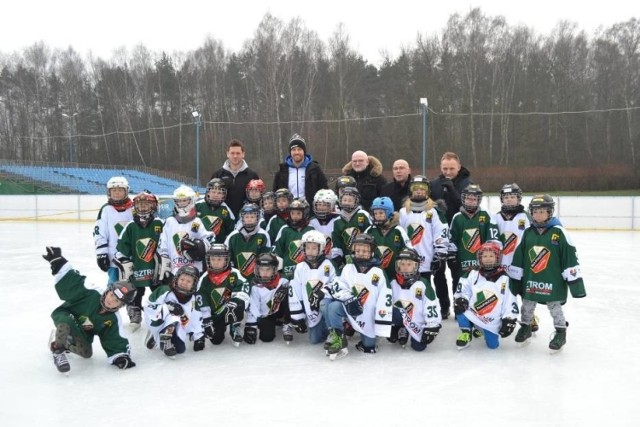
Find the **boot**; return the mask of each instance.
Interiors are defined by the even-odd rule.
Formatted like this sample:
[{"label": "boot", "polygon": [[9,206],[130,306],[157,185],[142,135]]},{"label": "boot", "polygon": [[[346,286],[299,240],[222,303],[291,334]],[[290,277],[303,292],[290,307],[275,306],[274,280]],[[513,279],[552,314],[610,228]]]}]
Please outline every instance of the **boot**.
[{"label": "boot", "polygon": [[409,335],[407,329],[403,327],[401,327],[398,331],[398,343],[403,347],[405,347],[408,341]]},{"label": "boot", "polygon": [[138,307],[131,306],[127,306],[127,312],[130,320],[130,324],[134,326],[140,326],[142,320],[141,309]]},{"label": "boot", "polygon": [[291,325],[292,324],[287,323],[282,326],[282,333],[284,341],[288,344],[292,341],[293,341],[293,329]]},{"label": "boot", "polygon": [[331,329],[328,340],[330,342],[330,346],[327,352],[331,360],[335,360],[347,356],[348,352],[347,348],[348,344],[346,336],[342,332],[335,329]]},{"label": "boot", "polygon": [[363,342],[359,342],[356,344],[356,348],[357,350],[367,354],[375,354],[377,351],[377,346],[371,347],[366,347],[361,343]]},{"label": "boot", "polygon": [[469,347],[470,343],[472,340],[472,335],[470,330],[468,329],[462,329],[461,332],[456,341],[456,343],[458,350],[461,350],[466,348]]},{"label": "boot", "polygon": [[70,365],[66,355],[64,349],[56,349],[53,353],[53,360],[56,367],[59,372],[65,373],[70,371]]},{"label": "boot", "polygon": [[177,354],[177,350],[172,342],[172,336],[174,331],[174,327],[169,327],[165,328],[164,332],[161,332],[159,337],[160,339],[160,348],[167,357],[173,357]]},{"label": "boot", "polygon": [[242,323],[239,322],[232,324],[230,326],[230,332],[232,340],[232,344],[236,347],[239,347],[240,344],[243,340],[243,336],[240,329],[241,328],[241,324]]},{"label": "boot", "polygon": [[552,339],[549,344],[549,348],[556,351],[561,349],[564,345],[566,342],[566,328],[562,328],[556,327],[556,331]]},{"label": "boot", "polygon": [[521,324],[521,325],[515,337],[515,341],[518,343],[523,343],[532,336],[532,329],[530,325],[526,324]]}]

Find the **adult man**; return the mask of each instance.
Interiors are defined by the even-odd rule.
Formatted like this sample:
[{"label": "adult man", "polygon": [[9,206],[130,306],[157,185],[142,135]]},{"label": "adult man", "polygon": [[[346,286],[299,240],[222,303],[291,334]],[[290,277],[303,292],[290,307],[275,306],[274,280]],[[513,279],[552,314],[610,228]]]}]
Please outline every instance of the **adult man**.
[{"label": "adult man", "polygon": [[386,180],[382,174],[383,168],[382,164],[375,156],[369,156],[363,151],[358,150],[353,153],[351,161],[344,166],[342,170],[344,174],[354,177],[360,194],[360,201],[363,209],[368,211],[374,199],[381,194],[382,187],[386,184]]},{"label": "adult man", "polygon": [[[458,155],[452,152],[445,152],[441,159],[441,175],[431,182],[431,198],[436,201],[443,200],[446,205],[446,218],[449,226],[454,215],[460,211],[461,203],[461,194],[462,190],[472,183],[469,170],[462,166]],[[447,281],[445,273],[444,262],[434,274],[434,283],[438,294],[445,291],[448,292]],[[453,283],[452,288],[457,287],[458,275],[455,257],[448,259],[447,264],[452,274]],[[445,312],[443,307],[442,314],[443,319],[448,318],[449,313]]]},{"label": "adult man", "polygon": [[315,193],[319,190],[328,188],[327,179],[318,162],[313,160],[311,156],[306,151],[306,142],[300,135],[295,134],[290,138],[289,145],[290,155],[286,157],[284,162],[279,165],[279,169],[275,175],[273,187],[274,192],[281,188],[287,188],[292,193],[294,198],[300,198],[305,199],[308,203],[312,203]]},{"label": "adult man", "polygon": [[233,138],[229,143],[226,151],[227,159],[221,168],[214,172],[210,179],[221,178],[225,180],[227,184],[227,195],[225,201],[236,217],[238,217],[238,213],[244,202],[246,195],[245,188],[249,181],[259,179],[258,173],[250,169],[244,159],[245,155],[245,151],[243,142]]},{"label": "adult man", "polygon": [[402,159],[398,159],[393,164],[392,170],[393,172],[393,182],[387,183],[382,187],[380,196],[383,197],[385,196],[391,198],[394,207],[394,211],[399,211],[403,206],[403,201],[409,194],[409,183],[411,179],[411,170],[407,161]]}]

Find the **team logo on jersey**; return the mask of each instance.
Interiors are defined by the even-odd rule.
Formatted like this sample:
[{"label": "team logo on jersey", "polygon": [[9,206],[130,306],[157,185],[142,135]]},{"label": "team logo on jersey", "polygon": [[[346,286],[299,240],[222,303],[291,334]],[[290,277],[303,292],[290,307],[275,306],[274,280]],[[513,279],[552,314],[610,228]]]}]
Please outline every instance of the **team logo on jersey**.
[{"label": "team logo on jersey", "polygon": [[421,300],[423,296],[423,292],[421,288],[417,287],[415,289],[415,295],[414,295],[417,300]]},{"label": "team logo on jersey", "polygon": [[485,215],[480,215],[478,219],[480,225],[481,224],[485,224],[487,220]]},{"label": "team logo on jersey", "polygon": [[119,236],[124,228],[128,222],[129,221],[121,221],[114,224],[114,228],[116,232],[116,235]]},{"label": "team logo on jersey", "polygon": [[324,270],[324,275],[325,277],[329,277],[330,275],[330,266],[326,264],[325,263]]},{"label": "team logo on jersey", "polygon": [[241,273],[245,277],[249,277],[254,274],[255,267],[256,261],[256,254],[252,252],[240,252],[236,258],[238,262],[238,267]]},{"label": "team logo on jersey", "polygon": [[112,320],[108,319],[106,320],[104,320],[103,325],[105,328],[109,328],[111,327],[113,323]]},{"label": "team logo on jersey", "polygon": [[399,248],[401,246],[402,242],[400,236],[396,234],[394,237],[393,242],[394,246],[397,248]]},{"label": "team logo on jersey", "polygon": [[560,237],[559,234],[553,233],[551,237],[551,244],[556,245],[554,246],[559,246],[559,241]]},{"label": "team logo on jersey", "polygon": [[372,284],[377,286],[379,282],[380,278],[377,274],[373,274],[371,280]]},{"label": "team logo on jersey", "polygon": [[526,223],[524,219],[520,219],[519,221],[518,219],[518,229],[523,230],[525,229],[525,223]]},{"label": "team logo on jersey", "polygon": [[429,211],[425,213],[425,219],[427,223],[431,223],[432,222],[433,214],[431,211]]},{"label": "team logo on jersey", "polygon": [[218,287],[212,289],[210,293],[211,300],[213,301],[213,311],[217,314],[223,310],[226,303],[231,297],[231,290],[226,287]]},{"label": "team logo on jersey", "polygon": [[296,264],[301,263],[304,259],[304,250],[301,244],[301,240],[294,240],[289,243],[288,247],[289,259]]},{"label": "team logo on jersey", "polygon": [[315,290],[320,290],[324,285],[323,281],[322,281],[318,279],[311,279],[307,281],[305,286],[307,295],[312,295]]},{"label": "team logo on jersey", "polygon": [[391,265],[392,259],[394,254],[392,250],[388,247],[384,246],[378,246],[376,250],[378,253],[380,261],[379,267],[383,269],[385,269]]},{"label": "team logo on jersey", "polygon": [[358,228],[354,227],[349,227],[351,228],[346,228],[342,233],[342,238],[346,248],[350,248],[354,238],[359,234],[360,234],[360,230]]},{"label": "team logo on jersey", "polygon": [[332,240],[330,236],[326,236],[324,252],[324,256],[328,259],[330,255],[333,248],[333,244]]},{"label": "team logo on jersey", "polygon": [[505,242],[503,251],[503,255],[508,255],[514,252],[518,242],[518,238],[517,234],[510,232],[506,232],[503,234]]},{"label": "team logo on jersey", "polygon": [[378,313],[379,317],[384,318],[389,313],[386,310],[382,309],[378,311]]},{"label": "team logo on jersey", "polygon": [[162,225],[154,225],[154,233],[157,234],[161,234],[163,229]]},{"label": "team logo on jersey", "polygon": [[472,253],[476,253],[482,244],[480,236],[480,230],[477,228],[470,229],[465,229],[462,235],[462,241],[465,248],[468,252]]},{"label": "team logo on jersey", "polygon": [[422,225],[418,224],[409,224],[407,230],[411,240],[411,242],[413,246],[417,246],[421,241],[423,237],[424,232],[424,228]]},{"label": "team logo on jersey", "polygon": [[182,255],[182,249],[181,251],[180,241],[185,237],[189,238],[189,236],[188,232],[182,231],[178,231],[172,236],[172,240],[177,253],[181,255]]},{"label": "team logo on jersey", "polygon": [[209,229],[209,230],[213,232],[216,236],[219,235],[222,229],[223,221],[222,219],[216,216],[209,215],[205,217],[210,224]]},{"label": "team logo on jersey", "polygon": [[363,285],[357,284],[353,286],[352,287],[352,294],[357,297],[362,307],[364,307],[368,298],[370,293],[368,289]]},{"label": "team logo on jersey", "polygon": [[278,312],[281,306],[283,301],[289,293],[289,288],[287,284],[282,284],[275,292],[271,300],[267,302],[267,306],[269,309],[269,314],[272,314]]},{"label": "team logo on jersey", "polygon": [[365,217],[362,215],[358,215],[357,218],[358,227],[362,229],[364,228],[366,224],[365,223]]},{"label": "team logo on jersey", "polygon": [[499,301],[497,296],[492,292],[488,290],[482,290],[476,294],[476,300],[473,307],[475,312],[480,316],[485,316],[491,313],[498,304]]},{"label": "team logo on jersey", "polygon": [[546,269],[548,263],[550,258],[551,252],[546,248],[542,246],[533,246],[528,253],[531,264],[531,268],[533,272],[537,274]]},{"label": "team logo on jersey", "polygon": [[264,239],[262,237],[258,237],[256,240],[256,244],[258,248],[262,248],[264,245]]},{"label": "team logo on jersey", "polygon": [[397,300],[394,304],[395,307],[400,309],[404,311],[408,317],[412,319],[413,317],[414,306],[413,302],[404,300]]},{"label": "team logo on jersey", "polygon": [[194,220],[192,224],[191,225],[191,231],[193,232],[197,232],[200,226],[200,222]]},{"label": "team logo on jersey", "polygon": [[136,241],[135,245],[135,249],[137,257],[142,260],[146,262],[152,262],[157,246],[157,242],[150,238],[144,238]]}]

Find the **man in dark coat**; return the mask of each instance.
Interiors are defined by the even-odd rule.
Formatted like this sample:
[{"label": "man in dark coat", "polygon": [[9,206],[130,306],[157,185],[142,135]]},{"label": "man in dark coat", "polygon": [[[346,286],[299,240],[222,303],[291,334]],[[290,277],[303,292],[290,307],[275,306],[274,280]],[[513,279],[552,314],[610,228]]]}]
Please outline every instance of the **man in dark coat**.
[{"label": "man in dark coat", "polygon": [[318,162],[313,160],[310,154],[307,154],[307,149],[305,140],[299,134],[295,134],[290,138],[289,145],[289,155],[285,158],[284,162],[279,165],[279,169],[275,175],[273,187],[274,192],[281,188],[286,188],[292,193],[294,198],[303,198],[312,206],[314,196],[318,190],[328,188],[327,179]]},{"label": "man in dark coat", "polygon": [[390,197],[394,206],[394,211],[399,211],[403,206],[403,201],[409,194],[409,184],[411,180],[411,170],[407,161],[402,159],[398,159],[393,164],[392,171],[393,169],[393,182],[387,183],[382,187],[380,196]]},{"label": "man in dark coat", "polygon": [[344,166],[342,170],[343,174],[351,176],[355,178],[357,184],[357,188],[360,194],[360,203],[363,209],[369,211],[371,204],[376,197],[380,196],[382,188],[387,182],[382,174],[383,170],[382,164],[376,157],[367,155],[364,151],[355,151],[352,155],[351,161]]}]

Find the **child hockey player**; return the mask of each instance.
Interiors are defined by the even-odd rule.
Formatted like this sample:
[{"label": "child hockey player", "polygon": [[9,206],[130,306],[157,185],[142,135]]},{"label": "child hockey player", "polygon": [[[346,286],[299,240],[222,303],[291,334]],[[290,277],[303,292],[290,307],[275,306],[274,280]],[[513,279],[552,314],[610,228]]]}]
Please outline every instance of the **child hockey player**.
[{"label": "child hockey player", "polygon": [[198,309],[202,314],[204,334],[214,345],[220,345],[224,339],[226,328],[230,325],[230,333],[234,345],[238,346],[243,338],[240,332],[240,325],[244,317],[245,310],[249,302],[249,285],[237,269],[231,267],[230,260],[230,252],[225,244],[213,244],[206,254],[207,273],[200,278],[197,301]]},{"label": "child hockey player", "polygon": [[396,261],[395,274],[391,284],[393,299],[393,324],[389,341],[393,343],[398,342],[403,348],[410,338],[411,348],[416,351],[423,351],[437,336],[441,327],[441,318],[438,301],[430,283],[421,279],[419,269],[421,258],[415,249],[405,248],[398,253]]},{"label": "child hockey player", "polygon": [[285,341],[291,341],[292,329],[290,324],[288,303],[289,283],[278,272],[278,261],[275,255],[271,253],[264,253],[257,256],[255,275],[251,288],[249,309],[244,332],[244,341],[249,344],[255,344],[258,338],[264,342],[272,342],[275,338],[276,324],[278,319],[284,318],[283,335]]},{"label": "child hockey player", "polygon": [[287,188],[282,188],[275,191],[276,201],[276,215],[270,219],[265,230],[267,231],[272,242],[274,242],[280,229],[287,223],[289,212],[289,206],[293,199],[292,193]]},{"label": "child hockey player", "polygon": [[401,250],[407,247],[411,248],[412,245],[405,230],[398,225],[399,216],[395,214],[392,200],[388,197],[378,197],[373,200],[370,211],[373,224],[365,232],[374,238],[376,245],[376,258],[380,260],[379,267],[383,269],[388,279],[394,278],[396,271],[396,256]]},{"label": "child hockey player", "polygon": [[[409,183],[409,195],[399,213],[399,225],[406,230],[412,245],[422,259],[419,269],[420,274],[425,283],[430,283],[430,276],[440,268],[441,263],[445,262],[449,245],[449,230],[446,219],[445,214],[436,208],[436,204],[430,197],[430,184],[426,177],[417,174]],[[449,315],[450,302],[449,293],[445,283],[443,287],[436,286],[436,292],[439,302],[442,319],[447,319]]]},{"label": "child hockey player", "polygon": [[263,228],[267,228],[267,225],[271,218],[275,216],[277,212],[276,205],[276,198],[275,193],[271,191],[267,191],[262,195],[261,199],[260,206],[262,210],[262,215],[264,222]]},{"label": "child hockey player", "polygon": [[531,216],[531,226],[526,229],[514,254],[511,271],[516,282],[514,288],[517,294],[521,294],[523,300],[521,310],[521,325],[515,337],[515,342],[524,343],[532,336],[531,323],[537,303],[546,304],[553,319],[556,332],[548,347],[553,351],[560,350],[566,342],[567,323],[561,306],[566,302],[568,290],[575,299],[585,297],[586,293],[577,256],[576,249],[566,231],[554,216],[555,202],[549,194],[534,196],[529,205],[529,212]]},{"label": "child hockey player", "polygon": [[158,206],[158,200],[156,196],[147,192],[141,192],[133,198],[133,220],[126,225],[118,240],[116,257],[114,262],[120,270],[120,279],[132,281],[137,290],[135,300],[127,306],[130,323],[136,329],[140,326],[142,318],[142,299],[145,293],[145,288],[150,286],[153,291],[157,287],[156,266],[159,259],[156,255],[160,237],[163,227],[163,221],[156,217]]},{"label": "child hockey player", "polygon": [[186,343],[190,337],[194,342],[194,351],[201,351],[205,347],[201,314],[195,307],[195,294],[199,276],[198,270],[189,264],[178,269],[170,286],[163,285],[150,294],[149,300],[144,309],[145,319],[148,329],[148,333],[145,341],[147,349],[154,349],[158,343],[161,351],[168,357],[173,357],[178,353],[184,353],[186,349]]},{"label": "child hockey player", "polygon": [[60,247],[46,247],[46,253],[42,256],[50,265],[54,277],[56,293],[65,302],[53,311],[51,315],[55,328],[52,332],[49,346],[52,353],[54,363],[59,372],[70,372],[70,366],[66,353],[71,352],[85,358],[91,358],[93,338],[97,336],[108,358],[108,362],[123,370],[137,366],[131,359],[128,340],[124,336],[118,311],[124,305],[132,302],[135,296],[135,288],[127,281],[115,281],[102,293],[85,287],[86,278],[73,268],[62,255]]},{"label": "child hockey player", "polygon": [[197,215],[201,220],[206,230],[209,230],[215,234],[215,243],[223,243],[228,235],[234,230],[236,220],[234,215],[229,206],[224,202],[227,194],[227,181],[220,178],[212,178],[207,185],[207,191],[203,200],[196,202],[195,206]]},{"label": "child hockey player", "polygon": [[345,175],[339,177],[336,181],[335,188],[335,192],[337,195],[338,199],[340,199],[342,195],[343,190],[348,187],[357,188],[357,183],[354,177],[349,175]]},{"label": "child hockey player", "polygon": [[174,274],[181,266],[192,265],[199,271],[203,270],[203,262],[206,251],[215,239],[215,235],[204,226],[201,219],[196,217],[197,213],[195,207],[196,194],[190,187],[182,185],[173,192],[174,210],[174,215],[166,219],[160,239],[158,251],[161,257],[160,280],[170,281],[167,275]]},{"label": "child hockey player", "polygon": [[498,335],[503,338],[509,337],[515,328],[517,316],[519,312],[516,300],[510,289],[510,279],[501,264],[501,248],[499,242],[485,242],[476,252],[478,269],[471,270],[467,277],[461,278],[454,296],[454,310],[461,333],[458,337],[456,343],[458,350],[469,347],[472,337],[472,325],[483,332],[486,345],[491,349],[496,349],[499,345]]},{"label": "child hockey player", "polygon": [[345,265],[339,277],[330,287],[328,297],[322,299],[320,306],[323,317],[330,331],[328,341],[325,345],[328,355],[332,361],[343,357],[348,353],[346,336],[343,332],[343,320],[345,316],[352,328],[360,334],[361,341],[356,345],[356,349],[365,353],[377,353],[376,336],[389,337],[392,323],[392,291],[383,271],[377,266],[378,260],[374,258],[375,244],[373,237],[367,234],[358,234],[353,240],[351,247],[352,255],[352,262]]},{"label": "child hockey player", "polygon": [[247,203],[241,209],[239,214],[242,227],[232,232],[227,238],[225,243],[230,253],[233,264],[240,272],[245,279],[250,282],[253,278],[256,260],[256,256],[260,253],[271,251],[271,241],[266,231],[259,227],[258,223],[260,215],[260,210],[258,206],[252,203]]},{"label": "child hockey player", "polygon": [[341,193],[339,196],[340,217],[335,221],[332,236],[335,257],[333,258],[338,266],[344,265],[344,258],[348,253],[354,238],[359,234],[364,232],[371,224],[371,220],[369,215],[360,205],[360,195],[356,187],[345,187],[340,189]]},{"label": "child hockey player", "polygon": [[286,225],[280,229],[274,243],[274,252],[282,261],[282,266],[283,276],[289,281],[293,276],[294,270],[296,265],[303,260],[304,256],[302,252],[301,239],[303,234],[314,229],[309,226],[310,212],[310,207],[308,202],[303,199],[296,198],[291,203],[289,207],[289,217]]},{"label": "child hockey player", "polygon": [[108,273],[108,284],[115,282],[119,279],[119,269],[113,262],[116,252],[116,247],[118,240],[118,236],[126,224],[133,219],[132,212],[132,202],[129,196],[129,185],[126,178],[117,176],[111,178],[107,183],[107,189],[108,203],[102,206],[98,214],[93,233],[96,251],[97,263],[100,269]]},{"label": "child hockey player", "polygon": [[302,237],[302,246],[305,260],[296,266],[293,279],[290,283],[291,290],[289,300],[289,305],[291,317],[291,321],[297,332],[304,333],[309,329],[309,340],[311,344],[316,344],[325,340],[328,335],[328,330],[319,310],[319,305],[325,294],[324,288],[334,282],[336,274],[335,266],[324,256],[324,250],[326,239],[322,232],[313,230],[305,233]]},{"label": "child hockey player", "polygon": [[333,231],[335,221],[340,217],[336,209],[337,197],[332,190],[322,189],[315,194],[313,202],[313,209],[314,215],[310,220],[309,225],[314,229],[321,232],[326,237],[326,243],[324,249],[324,255],[328,258],[334,258],[336,254],[333,249],[333,243],[331,238]]},{"label": "child hockey player", "polygon": [[266,191],[266,187],[264,183],[261,179],[255,179],[250,181],[245,188],[246,194],[246,202],[255,204],[259,205],[261,201],[262,195]]}]

